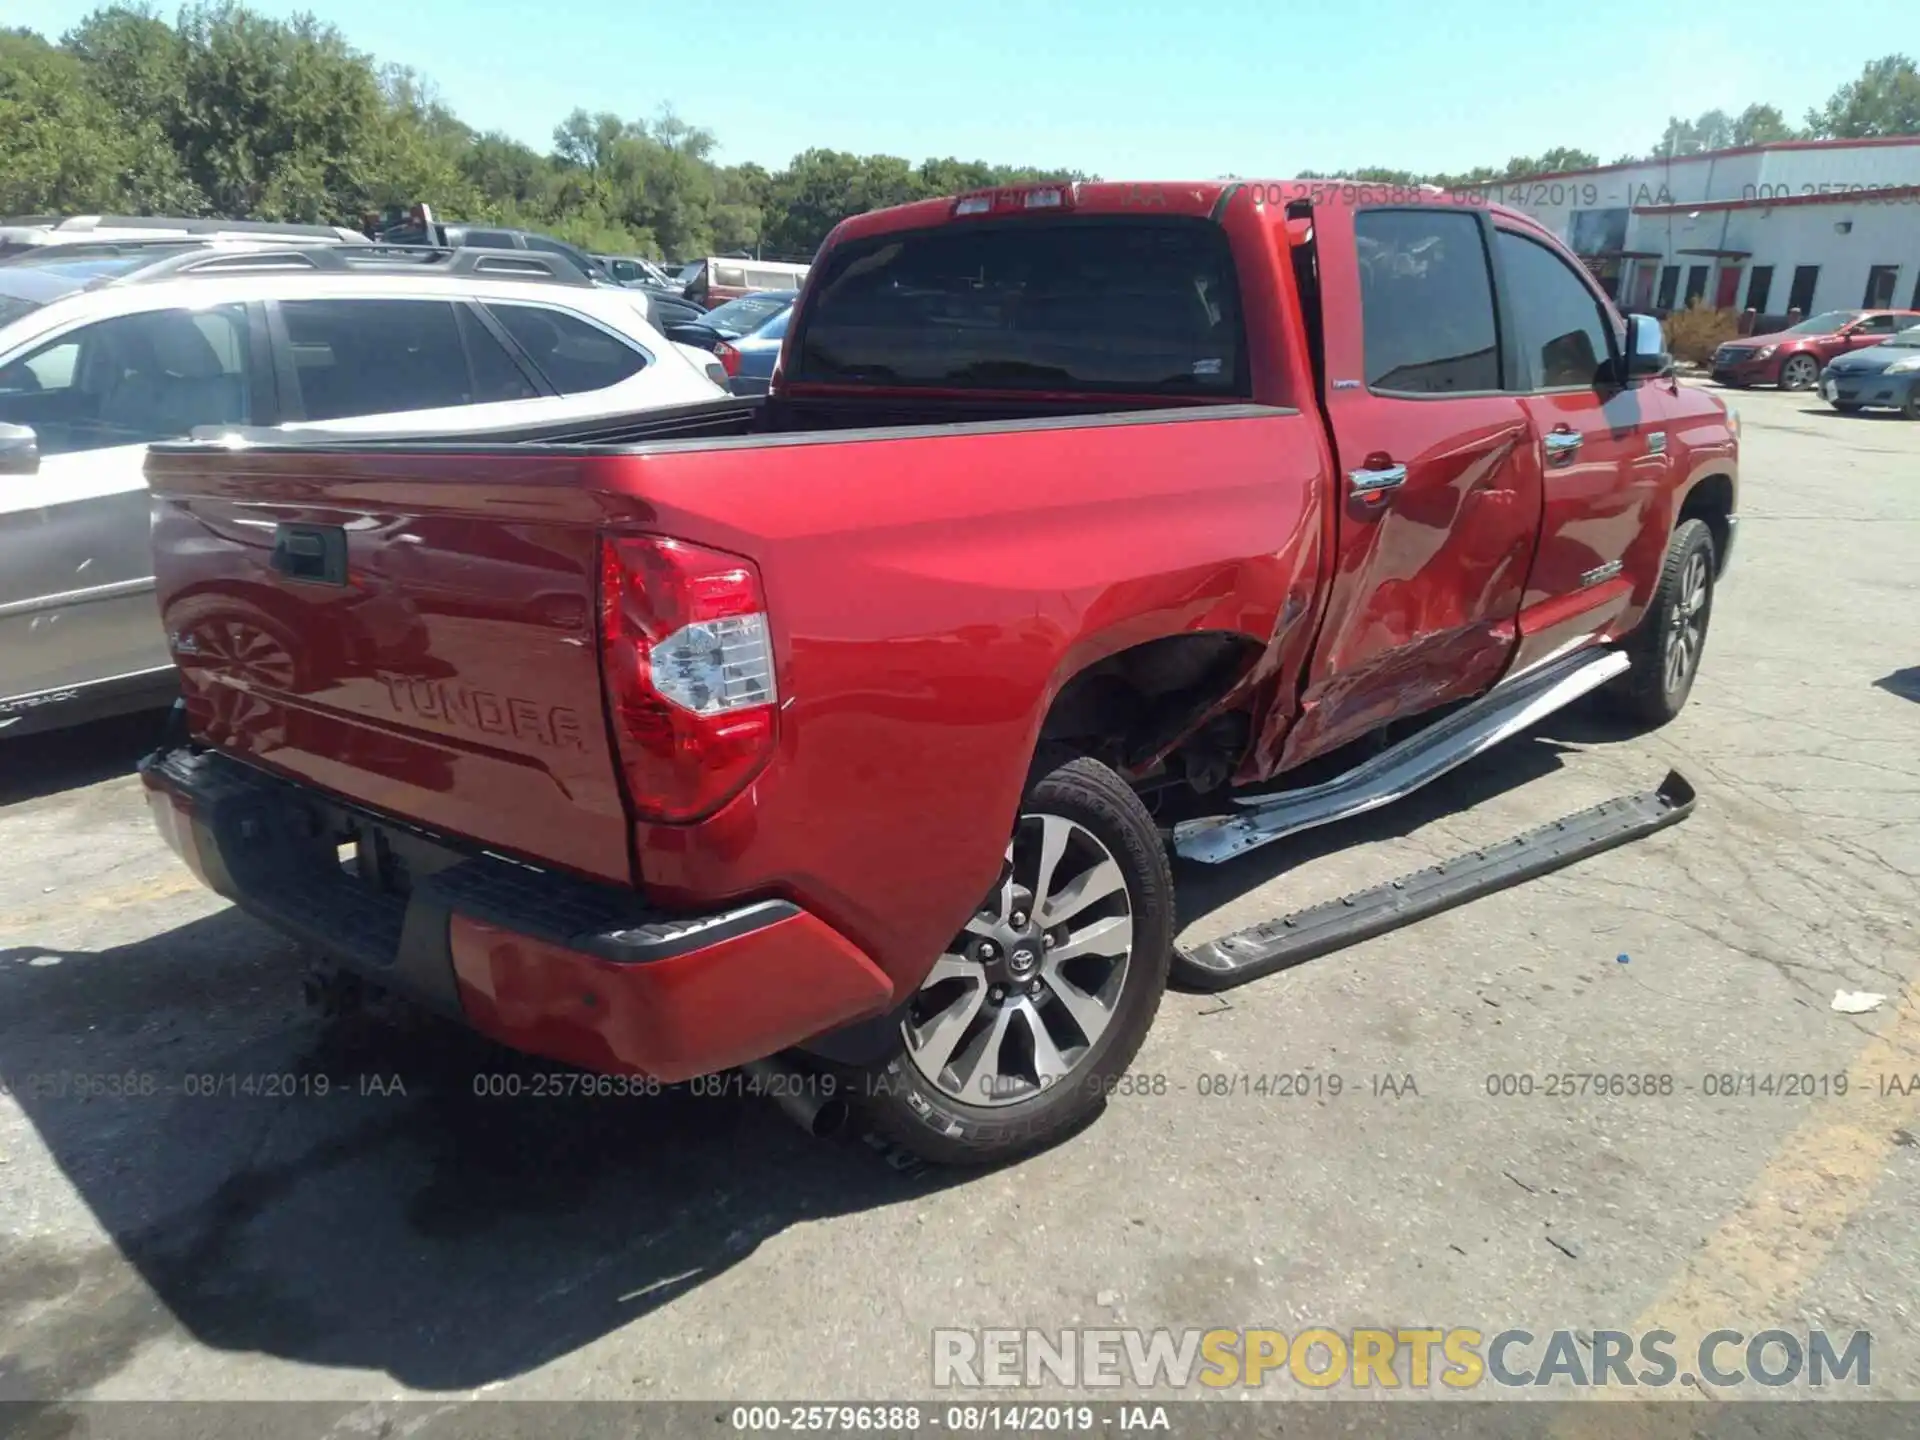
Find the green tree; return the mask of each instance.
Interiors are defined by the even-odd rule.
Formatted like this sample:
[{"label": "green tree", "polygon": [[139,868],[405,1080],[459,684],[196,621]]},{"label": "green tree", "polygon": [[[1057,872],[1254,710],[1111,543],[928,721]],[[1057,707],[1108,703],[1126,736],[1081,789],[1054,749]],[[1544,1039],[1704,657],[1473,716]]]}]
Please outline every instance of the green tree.
[{"label": "green tree", "polygon": [[1763,145],[1797,138],[1797,132],[1786,122],[1778,107],[1757,103],[1748,105],[1733,122],[1733,144],[1737,146]]},{"label": "green tree", "polygon": [[184,46],[180,111],[174,138],[189,177],[209,196],[218,213],[310,222],[359,214],[383,196],[384,185],[373,171],[382,154],[377,132],[385,98],[370,59],[349,47],[338,31],[304,14],[284,23],[224,0],[183,10],[178,27]]},{"label": "green tree", "polygon": [[94,86],[86,62],[29,31],[0,31],[0,214],[148,211],[199,212],[199,199],[163,138],[149,127],[131,125]]},{"label": "green tree", "polygon": [[1868,63],[1859,78],[1838,88],[1823,108],[1808,111],[1807,131],[1817,138],[1860,138],[1902,135],[1920,135],[1920,71],[1906,54],[1892,54]]}]

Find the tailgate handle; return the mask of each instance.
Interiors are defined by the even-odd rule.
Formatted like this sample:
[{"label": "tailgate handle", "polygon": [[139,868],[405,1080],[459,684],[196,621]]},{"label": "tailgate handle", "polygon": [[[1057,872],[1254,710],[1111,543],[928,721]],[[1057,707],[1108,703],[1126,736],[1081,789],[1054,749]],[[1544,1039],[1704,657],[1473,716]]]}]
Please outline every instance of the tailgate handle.
[{"label": "tailgate handle", "polygon": [[305,525],[283,523],[276,526],[271,563],[273,569],[288,578],[307,582],[343,586],[347,584],[347,547],[345,530],[341,527]]}]

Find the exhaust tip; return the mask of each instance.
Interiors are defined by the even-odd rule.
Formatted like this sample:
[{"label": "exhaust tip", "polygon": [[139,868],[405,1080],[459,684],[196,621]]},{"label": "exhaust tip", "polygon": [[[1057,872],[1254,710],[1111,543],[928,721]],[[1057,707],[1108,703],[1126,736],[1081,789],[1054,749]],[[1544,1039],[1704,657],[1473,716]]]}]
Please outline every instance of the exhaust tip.
[{"label": "exhaust tip", "polygon": [[826,1139],[842,1130],[850,1119],[850,1106],[842,1099],[835,1097],[823,1101],[815,1108],[811,1119],[802,1125],[813,1139]]},{"label": "exhaust tip", "polygon": [[833,1093],[821,1094],[817,1077],[776,1060],[767,1059],[750,1062],[740,1068],[744,1073],[763,1084],[764,1092],[777,1108],[813,1139],[823,1139],[841,1129],[850,1117],[851,1108],[845,1098]]}]

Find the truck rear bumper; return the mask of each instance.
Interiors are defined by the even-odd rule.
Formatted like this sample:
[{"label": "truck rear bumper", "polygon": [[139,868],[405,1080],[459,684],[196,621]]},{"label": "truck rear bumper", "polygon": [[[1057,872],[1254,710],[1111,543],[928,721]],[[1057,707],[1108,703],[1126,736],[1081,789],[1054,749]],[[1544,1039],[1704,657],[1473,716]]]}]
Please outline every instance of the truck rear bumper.
[{"label": "truck rear bumper", "polygon": [[785,900],[762,901],[705,914],[668,914],[646,904],[637,894],[463,848],[209,752],[159,751],[140,765],[149,803],[161,835],[209,889],[350,969],[448,1015],[513,1048],[602,1072],[640,1073],[671,1083],[767,1056],[889,1007],[893,987],[866,955],[818,917]]}]

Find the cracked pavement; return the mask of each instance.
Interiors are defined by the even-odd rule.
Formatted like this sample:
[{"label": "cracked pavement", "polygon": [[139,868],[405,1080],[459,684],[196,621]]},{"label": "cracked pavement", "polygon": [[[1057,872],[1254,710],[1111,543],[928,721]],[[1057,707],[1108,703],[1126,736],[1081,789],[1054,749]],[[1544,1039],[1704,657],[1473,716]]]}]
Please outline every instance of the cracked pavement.
[{"label": "cracked pavement", "polygon": [[[1429,1326],[1872,1330],[1872,1395],[1920,1398],[1913,1309],[1920,1291],[1920,1097],[1880,1093],[1876,1077],[1920,1075],[1915,892],[1920,891],[1919,424],[1834,413],[1805,395],[1737,394],[1746,427],[1740,540],[1689,709],[1660,733],[1627,739],[1584,708],[1560,717],[1401,805],[1180,878],[1184,940],[1197,941],[1369,885],[1683,771],[1701,792],[1695,815],[1649,839],[1219,997],[1171,994],[1134,1070],[1151,1093],[1118,1097],[1095,1126],[1044,1156],[986,1176],[902,1173],[855,1141],[809,1142],[764,1105],[677,1095],[650,1101],[478,1100],[467,1077],[514,1062],[439,1030],[352,1032],[306,1013],[286,945],[197,888],[153,835],[129,770],[155,722],[118,722],[0,750],[0,1069],[13,1093],[0,1098],[0,1399],[787,1398],[928,1396],[934,1326]],[[1673,1076],[1666,1096],[1490,1096],[1488,1078],[1568,1072]],[[1711,1095],[1707,1076],[1850,1076],[1847,1093]],[[294,1095],[187,1096],[183,1077],[213,1073],[295,1077]],[[56,1092],[35,1076],[150,1075],[161,1093],[131,1098]],[[1341,1077],[1341,1095],[1279,1096],[1257,1076]],[[1874,1013],[1834,1014],[1837,989],[1885,993]]]}]

